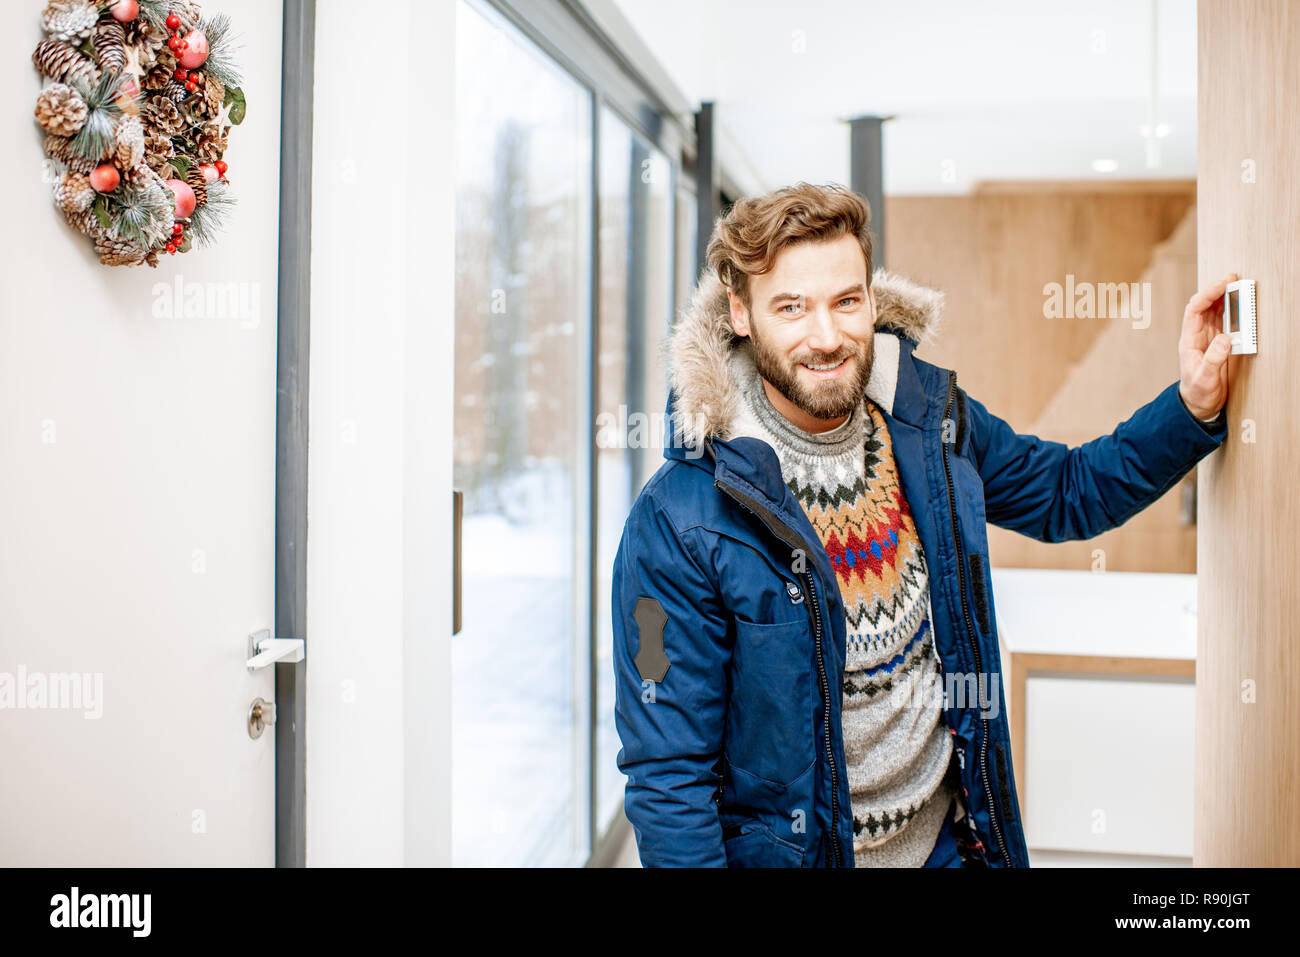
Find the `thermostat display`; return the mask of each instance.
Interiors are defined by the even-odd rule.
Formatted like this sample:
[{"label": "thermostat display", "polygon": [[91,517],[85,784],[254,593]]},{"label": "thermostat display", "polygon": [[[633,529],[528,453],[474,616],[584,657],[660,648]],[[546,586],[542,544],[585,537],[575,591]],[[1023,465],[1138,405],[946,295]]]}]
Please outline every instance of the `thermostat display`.
[{"label": "thermostat display", "polygon": [[1255,354],[1257,350],[1255,281],[1248,279],[1228,282],[1224,296],[1223,332],[1229,335],[1231,342],[1231,354]]}]

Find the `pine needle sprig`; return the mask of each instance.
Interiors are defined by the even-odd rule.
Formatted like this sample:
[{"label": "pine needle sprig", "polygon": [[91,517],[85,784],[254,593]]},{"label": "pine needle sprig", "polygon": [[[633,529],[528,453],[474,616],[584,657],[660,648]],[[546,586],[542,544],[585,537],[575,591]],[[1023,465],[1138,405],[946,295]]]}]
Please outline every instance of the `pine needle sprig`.
[{"label": "pine needle sprig", "polygon": [[195,209],[190,218],[190,230],[195,239],[206,248],[213,244],[237,201],[230,193],[228,183],[220,179],[207,186],[207,202],[202,206]]},{"label": "pine needle sprig", "polygon": [[169,192],[156,182],[151,182],[142,187],[126,187],[107,195],[109,216],[112,232],[145,250],[166,242],[170,236],[174,201]]},{"label": "pine needle sprig", "polygon": [[202,68],[205,72],[219,80],[227,90],[242,86],[242,76],[235,57],[235,52],[241,45],[235,43],[235,39],[231,34],[231,19],[226,13],[218,13],[213,16],[202,20],[201,29],[207,39],[209,52]]},{"label": "pine needle sprig", "polygon": [[93,87],[81,78],[72,78],[71,82],[85,101],[88,109],[86,121],[70,142],[68,149],[86,161],[99,163],[115,145],[116,124],[122,112],[118,102],[128,78],[125,73],[116,71],[104,71]]}]

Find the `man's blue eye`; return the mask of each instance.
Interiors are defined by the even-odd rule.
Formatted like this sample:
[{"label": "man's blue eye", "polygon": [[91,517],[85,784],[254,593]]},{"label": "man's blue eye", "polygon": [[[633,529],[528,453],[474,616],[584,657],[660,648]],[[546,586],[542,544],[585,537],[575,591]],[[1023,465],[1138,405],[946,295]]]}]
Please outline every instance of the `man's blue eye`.
[{"label": "man's blue eye", "polygon": [[794,303],[789,303],[782,307],[781,311],[790,310],[798,310],[798,304]]},{"label": "man's blue eye", "polygon": [[856,297],[847,297],[841,300],[841,304],[848,303],[853,303],[857,302]]}]

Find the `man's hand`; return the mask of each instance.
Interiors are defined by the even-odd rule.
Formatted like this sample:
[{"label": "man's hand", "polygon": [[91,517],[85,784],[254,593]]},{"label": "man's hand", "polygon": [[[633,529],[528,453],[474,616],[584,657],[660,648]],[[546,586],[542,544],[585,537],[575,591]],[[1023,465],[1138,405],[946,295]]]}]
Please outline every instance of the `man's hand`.
[{"label": "man's hand", "polygon": [[1185,310],[1179,344],[1181,378],[1178,392],[1192,414],[1201,419],[1212,419],[1224,405],[1228,396],[1230,337],[1222,331],[1223,297],[1227,283],[1239,279],[1238,275],[1233,273],[1201,290],[1190,299]]}]

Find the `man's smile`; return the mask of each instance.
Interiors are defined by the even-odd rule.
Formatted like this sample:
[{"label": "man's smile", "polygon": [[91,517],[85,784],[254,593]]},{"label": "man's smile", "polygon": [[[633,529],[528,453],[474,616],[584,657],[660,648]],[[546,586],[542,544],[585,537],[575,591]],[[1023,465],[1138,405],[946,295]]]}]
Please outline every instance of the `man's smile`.
[{"label": "man's smile", "polygon": [[841,375],[845,369],[850,356],[846,356],[837,363],[825,364],[814,364],[800,363],[800,366],[816,378],[825,379],[835,378]]}]

